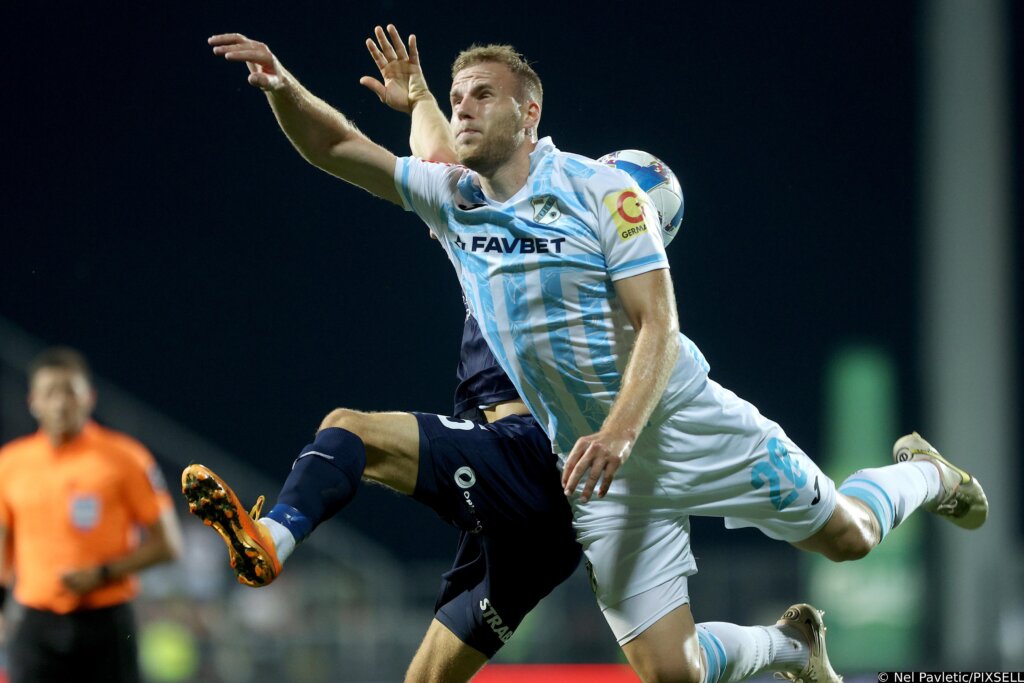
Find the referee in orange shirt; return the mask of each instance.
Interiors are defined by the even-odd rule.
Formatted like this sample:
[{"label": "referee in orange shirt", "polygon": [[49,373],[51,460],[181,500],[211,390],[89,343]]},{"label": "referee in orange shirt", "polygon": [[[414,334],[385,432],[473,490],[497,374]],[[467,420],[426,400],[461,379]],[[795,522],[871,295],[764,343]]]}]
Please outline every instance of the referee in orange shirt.
[{"label": "referee in orange shirt", "polygon": [[[0,580],[0,607],[13,577],[13,596],[24,608],[23,617],[7,635],[10,683],[82,682],[135,683],[140,680],[134,619],[129,602],[138,592],[137,572],[152,565],[176,559],[181,549],[181,534],[171,500],[151,454],[134,439],[96,424],[90,418],[96,399],[85,358],[70,348],[53,348],[40,355],[30,368],[28,405],[40,428],[35,434],[19,438],[0,449]],[[0,613],[0,635],[5,627]]]}]

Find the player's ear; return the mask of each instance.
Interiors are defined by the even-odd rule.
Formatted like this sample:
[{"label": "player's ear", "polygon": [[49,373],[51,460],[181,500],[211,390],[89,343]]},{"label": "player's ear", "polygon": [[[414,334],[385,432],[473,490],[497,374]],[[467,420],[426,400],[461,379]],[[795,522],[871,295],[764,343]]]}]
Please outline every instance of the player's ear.
[{"label": "player's ear", "polygon": [[528,131],[532,140],[536,141],[538,137],[539,122],[541,117],[541,107],[539,103],[534,100],[528,100],[524,117],[523,128]]}]

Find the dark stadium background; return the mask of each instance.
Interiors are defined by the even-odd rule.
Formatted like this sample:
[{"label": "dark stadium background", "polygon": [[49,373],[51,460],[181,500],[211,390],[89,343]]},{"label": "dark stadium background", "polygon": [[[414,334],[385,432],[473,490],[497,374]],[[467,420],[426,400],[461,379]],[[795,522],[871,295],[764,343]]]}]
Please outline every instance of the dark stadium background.
[{"label": "dark stadium background", "polygon": [[[704,350],[719,381],[751,400],[822,462],[823,372],[830,354],[845,343],[862,342],[882,347],[898,364],[900,427],[915,428],[922,417],[915,300],[919,293],[920,13],[915,2],[635,3],[478,3],[442,5],[393,1],[358,3],[248,3],[20,4],[2,9],[3,226],[0,313],[39,339],[81,347],[103,375],[279,480],[324,413],[336,406],[445,412],[450,406],[462,313],[458,289],[446,259],[416,218],[307,166],[281,135],[260,93],[246,85],[244,68],[213,57],[204,40],[215,32],[238,31],[265,41],[309,88],[348,114],[371,137],[399,154],[407,151],[407,122],[358,84],[359,75],[376,73],[362,42],[376,23],[395,21],[402,33],[417,32],[430,84],[444,97],[451,58],[470,42],[512,42],[532,60],[547,89],[541,131],[563,149],[596,157],[613,149],[642,148],[661,156],[680,176],[687,196],[684,229],[670,250],[683,328]],[[414,558],[447,556],[453,538],[429,512],[379,490],[363,490],[346,519]],[[1021,130],[1021,45],[1014,45],[1014,132]],[[727,543],[718,522],[698,528],[698,543]],[[1022,25],[1024,10],[1013,2],[1006,21]],[[1016,218],[1016,250],[1021,263],[1020,217]]]}]

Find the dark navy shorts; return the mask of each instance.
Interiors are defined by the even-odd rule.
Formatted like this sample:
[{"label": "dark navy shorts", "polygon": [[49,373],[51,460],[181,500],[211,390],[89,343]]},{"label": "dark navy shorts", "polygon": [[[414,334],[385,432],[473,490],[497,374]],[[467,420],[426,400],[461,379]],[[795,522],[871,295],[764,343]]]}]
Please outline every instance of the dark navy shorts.
[{"label": "dark navy shorts", "polygon": [[434,509],[440,516],[463,532],[452,569],[444,574],[434,616],[464,642],[491,658],[508,640],[530,609],[575,571],[583,552],[575,540],[571,511],[560,485],[560,475],[549,439],[532,416],[511,415],[489,425],[431,414],[415,413],[420,429],[420,456],[418,480],[413,497]]}]

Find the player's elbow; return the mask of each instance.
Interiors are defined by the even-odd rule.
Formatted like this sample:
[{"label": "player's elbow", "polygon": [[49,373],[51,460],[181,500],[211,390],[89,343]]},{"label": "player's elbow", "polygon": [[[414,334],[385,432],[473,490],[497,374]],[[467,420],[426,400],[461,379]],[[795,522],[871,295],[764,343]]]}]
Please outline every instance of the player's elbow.
[{"label": "player's elbow", "polygon": [[293,137],[292,142],[299,154],[311,164],[333,175],[345,178],[350,167],[356,159],[360,158],[360,146],[369,141],[355,129],[348,130],[341,128],[324,131],[316,131],[301,137]]}]

